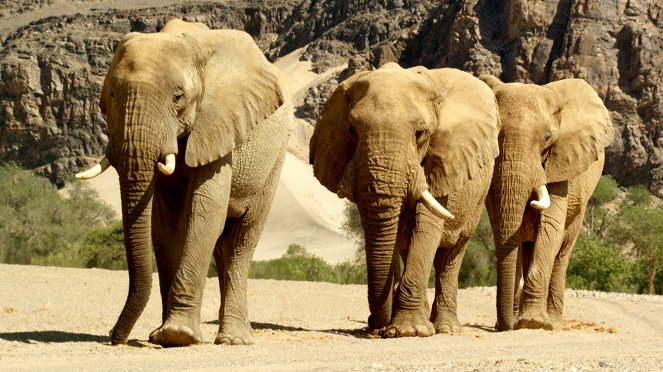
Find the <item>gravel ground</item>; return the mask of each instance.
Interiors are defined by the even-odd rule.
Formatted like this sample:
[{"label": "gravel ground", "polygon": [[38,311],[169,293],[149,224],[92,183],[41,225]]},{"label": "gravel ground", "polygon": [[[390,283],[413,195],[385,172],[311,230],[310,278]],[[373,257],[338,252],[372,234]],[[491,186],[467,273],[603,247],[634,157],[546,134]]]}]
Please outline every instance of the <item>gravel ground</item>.
[{"label": "gravel ground", "polygon": [[150,303],[134,328],[128,346],[110,346],[108,333],[123,305],[128,284],[127,272],[10,265],[0,265],[0,371],[66,370],[161,370],[244,370],[248,371],[309,370],[352,370],[367,371],[390,370],[528,370],[617,370],[644,371],[659,370],[663,363],[663,297],[567,290],[566,329],[559,331],[522,330],[498,334],[492,330],[495,320],[495,288],[476,288],[461,290],[459,294],[459,317],[465,326],[462,335],[388,340],[370,338],[363,332],[368,314],[365,286],[264,280],[250,280],[249,301],[251,318],[257,341],[253,346],[217,346],[212,343],[218,326],[217,311],[219,302],[218,283],[215,279],[208,280],[202,311],[202,326],[205,344],[184,348],[163,349],[147,342],[148,333],[160,324],[160,301],[156,274]]}]

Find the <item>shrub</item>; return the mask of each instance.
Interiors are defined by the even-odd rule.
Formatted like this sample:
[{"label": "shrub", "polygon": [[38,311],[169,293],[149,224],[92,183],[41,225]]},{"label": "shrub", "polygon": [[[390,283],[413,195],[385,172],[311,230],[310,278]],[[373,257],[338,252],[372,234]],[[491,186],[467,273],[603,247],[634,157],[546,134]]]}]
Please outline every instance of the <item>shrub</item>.
[{"label": "shrub", "polygon": [[87,235],[78,249],[79,255],[81,258],[83,266],[89,268],[101,268],[113,270],[123,270],[127,269],[126,255],[124,245],[123,229],[121,221],[117,221],[109,226],[92,229]]},{"label": "shrub", "polygon": [[0,166],[0,241],[0,261],[5,263],[22,264],[81,266],[76,247],[85,237],[90,229],[109,224],[114,216],[112,209],[98,201],[95,192],[75,181],[64,198],[45,178],[40,177],[29,171],[21,169],[14,165],[5,164]]},{"label": "shrub", "polygon": [[580,235],[571,256],[567,272],[567,287],[571,288],[604,291],[633,292],[635,288],[629,284],[631,273],[633,266],[622,253],[618,251],[615,247],[593,236]]},{"label": "shrub", "polygon": [[288,248],[288,252],[280,258],[266,261],[252,261],[248,277],[259,279],[272,279],[302,281],[316,281],[335,282],[335,274],[332,266],[327,263],[322,259],[306,252],[305,248],[295,244],[291,244]]}]

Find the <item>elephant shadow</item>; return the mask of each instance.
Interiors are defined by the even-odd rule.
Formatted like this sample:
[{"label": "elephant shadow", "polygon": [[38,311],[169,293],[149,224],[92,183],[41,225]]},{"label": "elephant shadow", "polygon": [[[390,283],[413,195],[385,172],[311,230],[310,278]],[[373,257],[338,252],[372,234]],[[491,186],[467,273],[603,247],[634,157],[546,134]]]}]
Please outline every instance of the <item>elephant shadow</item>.
[{"label": "elephant shadow", "polygon": [[[319,332],[340,335],[350,336],[361,339],[368,339],[374,337],[366,332],[366,328],[346,329],[310,329],[270,323],[258,322],[251,322],[252,329],[257,331],[266,330],[292,332]],[[212,320],[204,323],[217,325],[219,324],[217,320]],[[362,323],[367,323],[366,321],[360,321]]]},{"label": "elephant shadow", "polygon": [[[81,333],[68,332],[55,330],[50,330],[46,331],[12,332],[0,333],[0,339],[8,341],[19,342],[28,344],[35,343],[56,343],[79,342],[93,342],[103,344],[110,344],[110,340],[109,336],[101,335],[96,335]],[[146,347],[136,340],[129,340],[127,344],[134,347]]]}]

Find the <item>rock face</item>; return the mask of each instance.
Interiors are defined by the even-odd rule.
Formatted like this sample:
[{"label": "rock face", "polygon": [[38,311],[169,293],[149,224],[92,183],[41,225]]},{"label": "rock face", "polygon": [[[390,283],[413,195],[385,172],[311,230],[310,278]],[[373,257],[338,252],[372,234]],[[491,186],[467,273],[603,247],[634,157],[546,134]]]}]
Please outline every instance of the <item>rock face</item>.
[{"label": "rock face", "polygon": [[[154,8],[115,10],[96,10],[90,5],[85,12],[39,19],[31,24],[5,32],[0,57],[0,159],[15,161],[27,167],[38,168],[60,185],[72,171],[86,164],[89,158],[101,154],[106,142],[104,121],[96,107],[102,79],[119,38],[128,31],[155,32],[171,17],[201,21],[213,28],[227,27],[246,30],[253,36],[269,58],[275,59],[305,46],[303,58],[312,61],[315,71],[320,72],[351,61],[349,69],[312,88],[297,111],[299,117],[314,123],[321,106],[337,84],[355,71],[394,61],[404,66],[454,67],[478,74],[490,73],[508,82],[515,81],[541,84],[568,77],[582,77],[595,88],[611,112],[617,135],[614,143],[610,146],[605,170],[623,184],[645,183],[656,195],[663,196],[663,57],[663,3],[659,0],[542,0],[538,1],[508,0],[415,1],[411,0],[256,0],[223,2],[200,1]],[[15,0],[0,17],[10,17],[12,12],[31,12]]]}]

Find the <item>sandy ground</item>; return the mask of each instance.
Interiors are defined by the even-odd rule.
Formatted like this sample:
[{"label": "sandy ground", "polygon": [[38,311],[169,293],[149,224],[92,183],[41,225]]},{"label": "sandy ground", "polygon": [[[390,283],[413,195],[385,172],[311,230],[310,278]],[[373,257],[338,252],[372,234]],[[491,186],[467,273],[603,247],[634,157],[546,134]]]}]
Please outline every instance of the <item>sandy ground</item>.
[{"label": "sandy ground", "polygon": [[345,370],[373,371],[384,370],[571,370],[659,370],[663,363],[663,297],[597,293],[567,290],[566,329],[561,331],[522,330],[498,334],[492,330],[495,320],[495,288],[462,289],[459,294],[459,317],[464,326],[463,334],[390,340],[370,338],[363,332],[368,314],[366,288],[362,286],[264,280],[251,280],[249,284],[249,309],[257,344],[249,346],[218,346],[212,344],[218,327],[217,312],[219,301],[218,283],[215,278],[208,281],[204,296],[201,323],[205,344],[185,348],[165,349],[147,343],[148,333],[160,324],[160,302],[156,274],[149,304],[133,330],[128,345],[114,347],[109,344],[108,330],[112,327],[123,305],[128,284],[127,272],[26,266],[0,265],[0,371],[71,370],[225,370],[242,371]]}]

